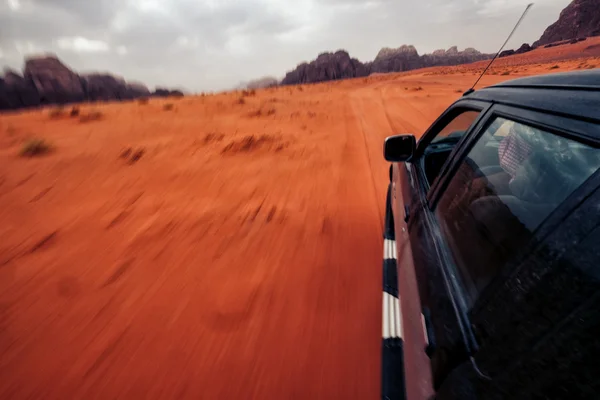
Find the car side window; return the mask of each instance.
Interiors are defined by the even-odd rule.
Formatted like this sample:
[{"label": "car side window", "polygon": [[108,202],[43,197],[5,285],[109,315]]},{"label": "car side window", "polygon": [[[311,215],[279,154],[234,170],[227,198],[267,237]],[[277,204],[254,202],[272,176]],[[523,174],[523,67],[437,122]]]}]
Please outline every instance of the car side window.
[{"label": "car side window", "polygon": [[527,244],[541,223],[574,191],[600,167],[600,150],[596,148],[508,119],[498,117],[492,120],[458,167],[436,205],[435,212],[470,297],[472,306],[480,294],[505,264],[517,255]]},{"label": "car side window", "polygon": [[431,185],[440,172],[443,166],[456,144],[475,121],[482,111],[477,110],[459,109],[446,124],[441,126],[435,136],[427,146],[424,151],[423,158],[423,167],[428,183]]}]

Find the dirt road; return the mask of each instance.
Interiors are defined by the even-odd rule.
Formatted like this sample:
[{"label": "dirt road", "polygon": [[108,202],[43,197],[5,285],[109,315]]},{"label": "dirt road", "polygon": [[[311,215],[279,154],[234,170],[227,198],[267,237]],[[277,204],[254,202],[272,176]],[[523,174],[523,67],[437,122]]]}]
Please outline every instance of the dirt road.
[{"label": "dirt road", "polygon": [[[380,155],[383,137],[396,132],[419,133],[473,81],[473,73],[449,75],[413,75],[356,80],[332,84],[266,90],[244,98],[240,93],[138,103],[81,106],[83,115],[93,108],[104,115],[99,121],[82,122],[67,115],[51,119],[47,110],[0,116],[0,398],[93,399],[133,398],[268,399],[374,399],[379,397],[381,326],[381,227],[388,170]],[[32,137],[44,138],[54,147],[52,154],[30,159],[17,156],[23,142]],[[511,77],[489,76],[484,84]],[[174,103],[174,111],[162,109],[166,102]]]}]

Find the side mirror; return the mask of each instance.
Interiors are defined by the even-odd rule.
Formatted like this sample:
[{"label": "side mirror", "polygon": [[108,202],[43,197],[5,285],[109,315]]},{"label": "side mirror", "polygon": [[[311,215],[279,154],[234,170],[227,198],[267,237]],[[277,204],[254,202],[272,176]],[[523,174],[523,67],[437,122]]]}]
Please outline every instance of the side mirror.
[{"label": "side mirror", "polygon": [[386,161],[393,162],[404,162],[411,158],[415,151],[416,147],[416,139],[414,135],[408,134],[406,135],[398,135],[387,137],[384,143],[384,157]]}]

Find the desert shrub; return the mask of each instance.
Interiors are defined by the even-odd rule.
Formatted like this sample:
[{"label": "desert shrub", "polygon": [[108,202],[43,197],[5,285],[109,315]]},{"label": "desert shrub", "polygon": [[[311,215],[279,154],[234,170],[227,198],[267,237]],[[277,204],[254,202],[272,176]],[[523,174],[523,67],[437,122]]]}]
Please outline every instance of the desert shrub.
[{"label": "desert shrub", "polygon": [[242,95],[243,97],[254,96],[256,95],[256,91],[253,89],[251,90],[246,90],[242,91]]},{"label": "desert shrub", "polygon": [[133,164],[140,160],[145,153],[145,149],[144,148],[140,148],[131,155],[131,157],[129,161],[130,164]]},{"label": "desert shrub", "polygon": [[249,113],[248,112],[248,117],[258,117],[262,116],[262,110],[260,109],[258,110],[253,111]]},{"label": "desert shrub", "polygon": [[141,97],[143,98],[138,99],[138,104],[141,105],[145,105],[149,103],[149,98],[145,97]]},{"label": "desert shrub", "polygon": [[61,105],[50,110],[49,115],[50,118],[55,119],[63,117],[65,114],[64,106],[63,108]]},{"label": "desert shrub", "polygon": [[245,97],[240,97],[237,102],[237,103],[242,105],[246,103],[245,99],[243,98]]},{"label": "desert shrub", "polygon": [[99,120],[103,118],[103,114],[99,111],[95,110],[91,110],[86,114],[80,116],[79,121],[82,123],[84,123]]},{"label": "desert shrub", "polygon": [[505,71],[501,73],[502,76],[506,76],[510,75],[510,71]]},{"label": "desert shrub", "polygon": [[455,92],[457,93],[461,93],[464,91],[460,89],[456,89]]},{"label": "desert shrub", "polygon": [[553,65],[555,66],[551,66],[549,69],[551,70],[560,68],[559,67],[558,65]]},{"label": "desert shrub", "polygon": [[37,138],[33,138],[24,143],[20,151],[20,155],[24,157],[31,157],[43,155],[49,153],[53,148],[51,144],[46,141],[42,139]]},{"label": "desert shrub", "polygon": [[131,147],[128,147],[121,152],[119,157],[125,159],[129,157],[133,151]]},{"label": "desert shrub", "polygon": [[171,103],[166,103],[168,104],[164,104],[163,109],[163,110],[168,111],[170,111],[174,109],[174,105]]},{"label": "desert shrub", "polygon": [[79,107],[73,107],[70,112],[70,117],[76,117],[80,115],[80,111]]}]

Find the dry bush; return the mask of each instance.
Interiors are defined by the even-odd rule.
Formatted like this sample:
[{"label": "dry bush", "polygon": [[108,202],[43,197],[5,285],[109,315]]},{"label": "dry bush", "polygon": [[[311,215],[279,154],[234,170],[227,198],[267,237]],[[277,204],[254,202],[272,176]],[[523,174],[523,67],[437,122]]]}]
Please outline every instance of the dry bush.
[{"label": "dry bush", "polygon": [[166,103],[168,104],[164,104],[163,109],[163,110],[168,111],[170,111],[174,109],[174,105],[171,103]]},{"label": "dry bush", "polygon": [[260,110],[253,111],[249,113],[248,112],[248,117],[258,117],[262,116],[262,110],[258,109]]},{"label": "dry bush", "polygon": [[502,76],[506,76],[510,75],[510,71],[505,71],[501,73]]},{"label": "dry bush", "polygon": [[141,105],[147,105],[149,102],[149,98],[145,97],[141,97],[143,98],[138,99],[138,104]]},{"label": "dry bush", "polygon": [[270,108],[272,109],[267,110],[266,115],[269,116],[273,115],[277,112],[276,111],[274,108]]},{"label": "dry bush", "polygon": [[121,152],[119,157],[125,159],[129,157],[133,151],[131,147],[128,147]]},{"label": "dry bush", "polygon": [[80,115],[80,111],[79,107],[73,107],[70,112],[70,117],[76,117]]},{"label": "dry bush", "polygon": [[247,102],[245,100],[244,97],[240,97],[237,102],[238,104],[243,105]]},{"label": "dry bush", "polygon": [[223,140],[225,136],[224,134],[218,133],[208,133],[210,134],[206,134],[203,140],[204,144],[208,144],[214,142],[219,142]]},{"label": "dry bush", "polygon": [[242,95],[243,97],[254,96],[256,95],[256,91],[253,89],[251,90],[246,90],[242,91]]},{"label": "dry bush", "polygon": [[20,151],[20,155],[23,157],[31,157],[40,156],[48,153],[53,150],[53,146],[45,140],[37,138],[33,138],[24,143]]},{"label": "dry bush", "polygon": [[49,117],[53,119],[57,119],[62,117],[65,116],[65,112],[64,107],[60,106],[53,108],[49,113]]},{"label": "dry bush", "polygon": [[551,66],[549,69],[551,70],[560,68],[559,65],[553,65],[555,66]]},{"label": "dry bush", "polygon": [[456,89],[455,92],[457,93],[461,93],[464,91],[460,89]]},{"label": "dry bush", "polygon": [[277,142],[276,138],[270,135],[263,134],[256,138],[254,135],[249,135],[237,141],[232,141],[226,146],[222,149],[222,154],[227,153],[250,152],[265,147],[270,148]]},{"label": "dry bush", "polygon": [[103,114],[99,111],[95,110],[90,110],[87,114],[81,115],[79,119],[80,123],[85,123],[93,121],[101,120],[103,118]]},{"label": "dry bush", "polygon": [[129,161],[129,164],[133,164],[140,160],[145,153],[145,149],[144,148],[140,148],[132,155]]}]

